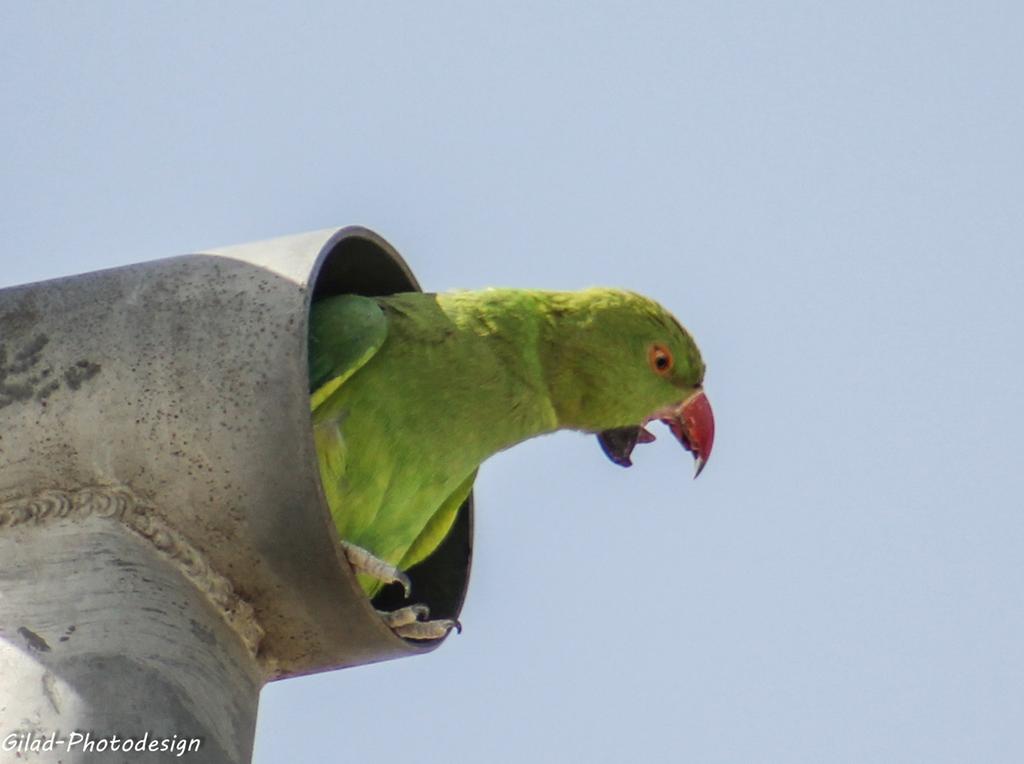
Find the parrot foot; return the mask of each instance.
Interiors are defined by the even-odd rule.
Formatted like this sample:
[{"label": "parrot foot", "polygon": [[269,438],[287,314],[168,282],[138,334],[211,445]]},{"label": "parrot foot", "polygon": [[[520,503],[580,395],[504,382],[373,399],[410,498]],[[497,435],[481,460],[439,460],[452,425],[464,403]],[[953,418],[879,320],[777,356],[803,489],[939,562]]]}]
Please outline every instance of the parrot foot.
[{"label": "parrot foot", "polygon": [[360,547],[345,541],[341,541],[341,545],[350,564],[357,573],[362,573],[382,582],[387,583],[400,583],[403,587],[406,599],[411,595],[411,582],[408,576],[394,566],[376,557],[366,550]]},{"label": "parrot foot", "polygon": [[[429,607],[424,604],[414,604],[391,611],[376,611],[384,622],[397,635],[406,639],[417,640],[432,640],[444,638],[453,628],[461,633],[461,625],[457,620],[447,619],[429,620]],[[340,542],[350,564],[357,573],[362,573],[385,583],[400,583],[403,587],[406,599],[411,595],[411,581],[407,575],[394,566],[376,557],[367,550],[345,541]]]},{"label": "parrot foot", "polygon": [[429,616],[429,607],[423,604],[415,604],[392,611],[377,611],[381,618],[397,635],[406,639],[419,640],[432,640],[444,638],[454,628],[461,634],[461,625],[457,620],[447,619],[426,620]]}]

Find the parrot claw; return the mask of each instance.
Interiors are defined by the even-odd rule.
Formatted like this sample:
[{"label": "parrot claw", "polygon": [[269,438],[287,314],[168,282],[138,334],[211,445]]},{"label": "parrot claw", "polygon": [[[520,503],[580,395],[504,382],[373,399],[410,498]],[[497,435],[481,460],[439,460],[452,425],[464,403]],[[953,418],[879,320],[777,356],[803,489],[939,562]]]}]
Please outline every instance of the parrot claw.
[{"label": "parrot claw", "polygon": [[436,619],[438,620],[419,621],[392,629],[397,635],[406,639],[417,640],[433,640],[445,638],[454,627],[461,634],[461,625],[457,620],[447,619]]},{"label": "parrot claw", "polygon": [[406,599],[411,595],[411,582],[408,576],[396,567],[376,557],[365,549],[345,541],[341,541],[341,545],[350,564],[356,572],[364,574],[385,583],[401,583]]},{"label": "parrot claw", "polygon": [[378,614],[390,628],[395,629],[414,623],[425,621],[429,616],[429,606],[422,604],[415,604],[409,606],[403,607],[393,611],[385,611],[377,610]]},{"label": "parrot claw", "polygon": [[415,604],[392,611],[376,611],[382,620],[399,636],[406,639],[419,640],[431,640],[444,638],[454,627],[460,634],[462,627],[458,620],[446,619],[427,620],[429,616],[429,607],[423,604]]}]

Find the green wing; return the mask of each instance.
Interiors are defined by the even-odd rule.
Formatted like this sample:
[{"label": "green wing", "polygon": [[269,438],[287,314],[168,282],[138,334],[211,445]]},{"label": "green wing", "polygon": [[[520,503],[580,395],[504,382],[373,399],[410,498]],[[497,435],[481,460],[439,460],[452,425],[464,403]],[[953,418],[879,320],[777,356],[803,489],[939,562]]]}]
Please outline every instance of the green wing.
[{"label": "green wing", "polygon": [[343,295],[320,300],[312,305],[310,316],[309,352],[309,373],[311,394],[311,407],[314,411],[347,379],[370,359],[382,345],[387,335],[387,320],[376,301],[359,295]]},{"label": "green wing", "polygon": [[375,300],[357,295],[344,295],[319,301],[312,306],[310,315],[309,368],[314,439],[325,496],[336,524],[340,523],[341,491],[348,459],[347,445],[341,431],[346,412],[338,406],[328,405],[332,395],[379,350],[387,336],[387,320]]}]

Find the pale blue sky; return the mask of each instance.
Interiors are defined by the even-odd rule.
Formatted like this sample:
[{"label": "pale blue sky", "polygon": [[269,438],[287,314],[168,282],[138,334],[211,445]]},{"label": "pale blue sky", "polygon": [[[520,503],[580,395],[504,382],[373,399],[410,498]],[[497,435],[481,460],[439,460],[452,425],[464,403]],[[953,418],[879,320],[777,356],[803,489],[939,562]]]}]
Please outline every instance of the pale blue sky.
[{"label": "pale blue sky", "polygon": [[335,225],[367,224],[395,243],[428,289],[498,285],[573,288],[596,284],[628,286],[661,299],[693,330],[704,352],[718,428],[714,457],[696,484],[688,458],[667,437],[639,451],[632,471],[611,466],[592,439],[566,433],[526,444],[487,463],[478,480],[476,555],[462,633],[428,656],[278,683],[262,693],[255,762],[291,761],[1020,762],[1024,757],[1024,486],[1021,474],[1024,193],[1024,13],[1018,3],[850,3],[565,4],[339,3],[0,3],[0,261],[5,285]]}]

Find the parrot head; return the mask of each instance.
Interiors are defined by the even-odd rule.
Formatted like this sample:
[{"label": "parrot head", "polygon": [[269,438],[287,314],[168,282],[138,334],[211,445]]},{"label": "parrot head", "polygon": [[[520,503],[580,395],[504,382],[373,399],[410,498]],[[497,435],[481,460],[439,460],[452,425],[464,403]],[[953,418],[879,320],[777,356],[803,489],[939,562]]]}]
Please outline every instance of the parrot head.
[{"label": "parrot head", "polygon": [[605,453],[616,465],[631,466],[631,454],[636,444],[654,441],[654,435],[647,430],[648,423],[661,420],[696,461],[695,477],[700,474],[710,455],[714,437],[714,421],[711,406],[702,388],[705,366],[693,338],[667,310],[649,298],[622,290],[592,289],[580,293],[582,320],[574,321],[574,331],[560,332],[562,346],[555,349],[558,359],[548,377],[559,412],[577,429],[595,433]]}]

